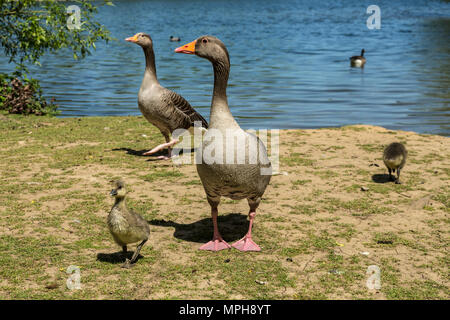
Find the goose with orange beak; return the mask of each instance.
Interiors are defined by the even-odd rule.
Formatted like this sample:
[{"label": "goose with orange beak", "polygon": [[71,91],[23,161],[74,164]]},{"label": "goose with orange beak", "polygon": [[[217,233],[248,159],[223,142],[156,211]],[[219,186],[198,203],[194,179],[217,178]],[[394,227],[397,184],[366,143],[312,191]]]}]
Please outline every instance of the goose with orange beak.
[{"label": "goose with orange beak", "polygon": [[[210,122],[208,131],[203,137],[203,143],[200,151],[202,156],[201,162],[197,164],[197,170],[202,182],[211,210],[213,225],[213,239],[199,248],[203,250],[217,251],[230,248],[229,244],[223,239],[219,231],[217,222],[218,208],[221,197],[227,197],[234,200],[247,199],[249,206],[249,227],[246,235],[231,246],[241,251],[258,251],[262,249],[252,240],[252,228],[256,212],[266,188],[270,181],[272,170],[265,146],[258,137],[242,130],[234,118],[228,106],[226,90],[230,69],[230,61],[227,49],[223,43],[218,38],[211,36],[203,36],[174,50],[178,53],[193,54],[211,61],[214,72],[214,86],[210,114]],[[234,144],[235,139],[240,142]],[[214,157],[210,156],[214,150]],[[235,161],[241,156],[240,161]]]},{"label": "goose with orange beak", "polygon": [[195,54],[195,47],[197,40],[195,40],[183,46],[179,47],[175,49],[175,52],[180,53],[191,54]]},{"label": "goose with orange beak", "polygon": [[161,86],[157,78],[154,52],[153,49],[153,42],[149,34],[139,33],[124,40],[140,45],[144,51],[146,64],[144,75],[138,95],[138,105],[141,112],[148,121],[159,129],[167,142],[162,144],[143,154],[147,155],[153,154],[165,148],[168,148],[168,156],[161,156],[157,159],[167,159],[171,158],[171,152],[173,145],[179,142],[177,138],[171,138],[172,133],[177,129],[191,129],[196,121],[200,123],[203,128],[208,128],[208,124],[204,118],[181,96],[174,92]]}]

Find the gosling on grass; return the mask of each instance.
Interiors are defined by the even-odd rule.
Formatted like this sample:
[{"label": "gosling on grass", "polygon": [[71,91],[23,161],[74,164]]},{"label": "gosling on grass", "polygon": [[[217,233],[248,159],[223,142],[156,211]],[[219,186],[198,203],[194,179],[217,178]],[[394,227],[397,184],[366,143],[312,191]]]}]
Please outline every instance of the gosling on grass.
[{"label": "gosling on grass", "polygon": [[[395,142],[388,145],[384,150],[383,156],[383,160],[385,164],[389,171],[389,178],[392,182],[394,179],[396,184],[401,184],[400,179],[400,171],[404,166],[406,162],[407,156],[407,151],[404,145],[400,143]],[[391,172],[395,172],[397,169],[397,176],[396,180],[392,175]]]},{"label": "gosling on grass", "polygon": [[125,263],[121,266],[124,268],[130,268],[137,258],[143,245],[147,242],[150,232],[149,226],[146,220],[141,216],[133,211],[128,209],[125,202],[125,198],[127,193],[124,182],[120,180],[114,181],[114,189],[110,191],[110,195],[115,197],[115,202],[108,216],[107,221],[108,227],[112,235],[115,242],[122,247],[123,253],[125,256],[127,252],[127,245],[141,241],[131,259],[126,258]]}]

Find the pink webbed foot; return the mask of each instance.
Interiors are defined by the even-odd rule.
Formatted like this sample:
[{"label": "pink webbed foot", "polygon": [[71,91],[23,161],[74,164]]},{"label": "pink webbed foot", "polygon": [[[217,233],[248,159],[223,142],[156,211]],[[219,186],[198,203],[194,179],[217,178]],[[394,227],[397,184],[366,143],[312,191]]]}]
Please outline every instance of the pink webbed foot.
[{"label": "pink webbed foot", "polygon": [[253,241],[251,237],[245,236],[245,237],[238,241],[231,246],[241,251],[261,251],[261,248]]},{"label": "pink webbed foot", "polygon": [[145,155],[150,155],[154,153],[155,153],[161,149],[155,150],[156,148],[153,149],[148,151],[142,154]]},{"label": "pink webbed foot", "polygon": [[231,247],[229,244],[222,239],[220,238],[216,239],[214,239],[203,245],[199,248],[199,250],[218,251],[226,249],[230,249]]},{"label": "pink webbed foot", "polygon": [[147,152],[143,153],[143,155],[150,155],[155,153],[166,148],[170,148],[174,145],[179,142],[177,139],[172,139],[171,141],[163,144],[161,144],[157,146],[151,150]]},{"label": "pink webbed foot", "polygon": [[162,155],[164,156],[159,156],[155,159],[160,160],[169,160],[173,158],[175,156],[166,156]]},{"label": "pink webbed foot", "polygon": [[[167,155],[163,155],[156,157],[156,160],[170,160],[176,157],[178,156],[176,155],[174,155],[173,156],[172,151],[169,147],[168,153]],[[145,155],[148,153],[143,154]]]}]

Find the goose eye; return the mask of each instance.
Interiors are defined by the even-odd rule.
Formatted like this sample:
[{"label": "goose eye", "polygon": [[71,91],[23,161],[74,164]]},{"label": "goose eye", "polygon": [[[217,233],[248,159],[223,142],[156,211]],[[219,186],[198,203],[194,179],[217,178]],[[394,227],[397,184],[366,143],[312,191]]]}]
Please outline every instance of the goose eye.
[{"label": "goose eye", "polygon": [[206,44],[208,41],[207,39],[202,39],[202,42]]}]

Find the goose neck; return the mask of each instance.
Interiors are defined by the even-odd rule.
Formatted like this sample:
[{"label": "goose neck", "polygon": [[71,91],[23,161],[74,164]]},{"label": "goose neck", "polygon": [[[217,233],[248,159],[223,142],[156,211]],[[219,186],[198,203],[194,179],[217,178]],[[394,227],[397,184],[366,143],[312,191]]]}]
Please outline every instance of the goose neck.
[{"label": "goose neck", "polygon": [[158,82],[157,80],[157,76],[156,69],[154,52],[152,47],[144,47],[143,49],[144,51],[146,63],[144,78],[144,81],[148,81],[149,83],[153,83]]},{"label": "goose neck", "polygon": [[212,102],[210,116],[210,127],[216,127],[237,125],[229,109],[227,100],[227,96],[226,92],[230,68],[229,63],[224,61],[213,61],[214,77],[214,85]]},{"label": "goose neck", "polygon": [[124,197],[116,197],[115,200],[114,207],[117,207],[123,209],[121,208],[125,208],[125,201]]}]

